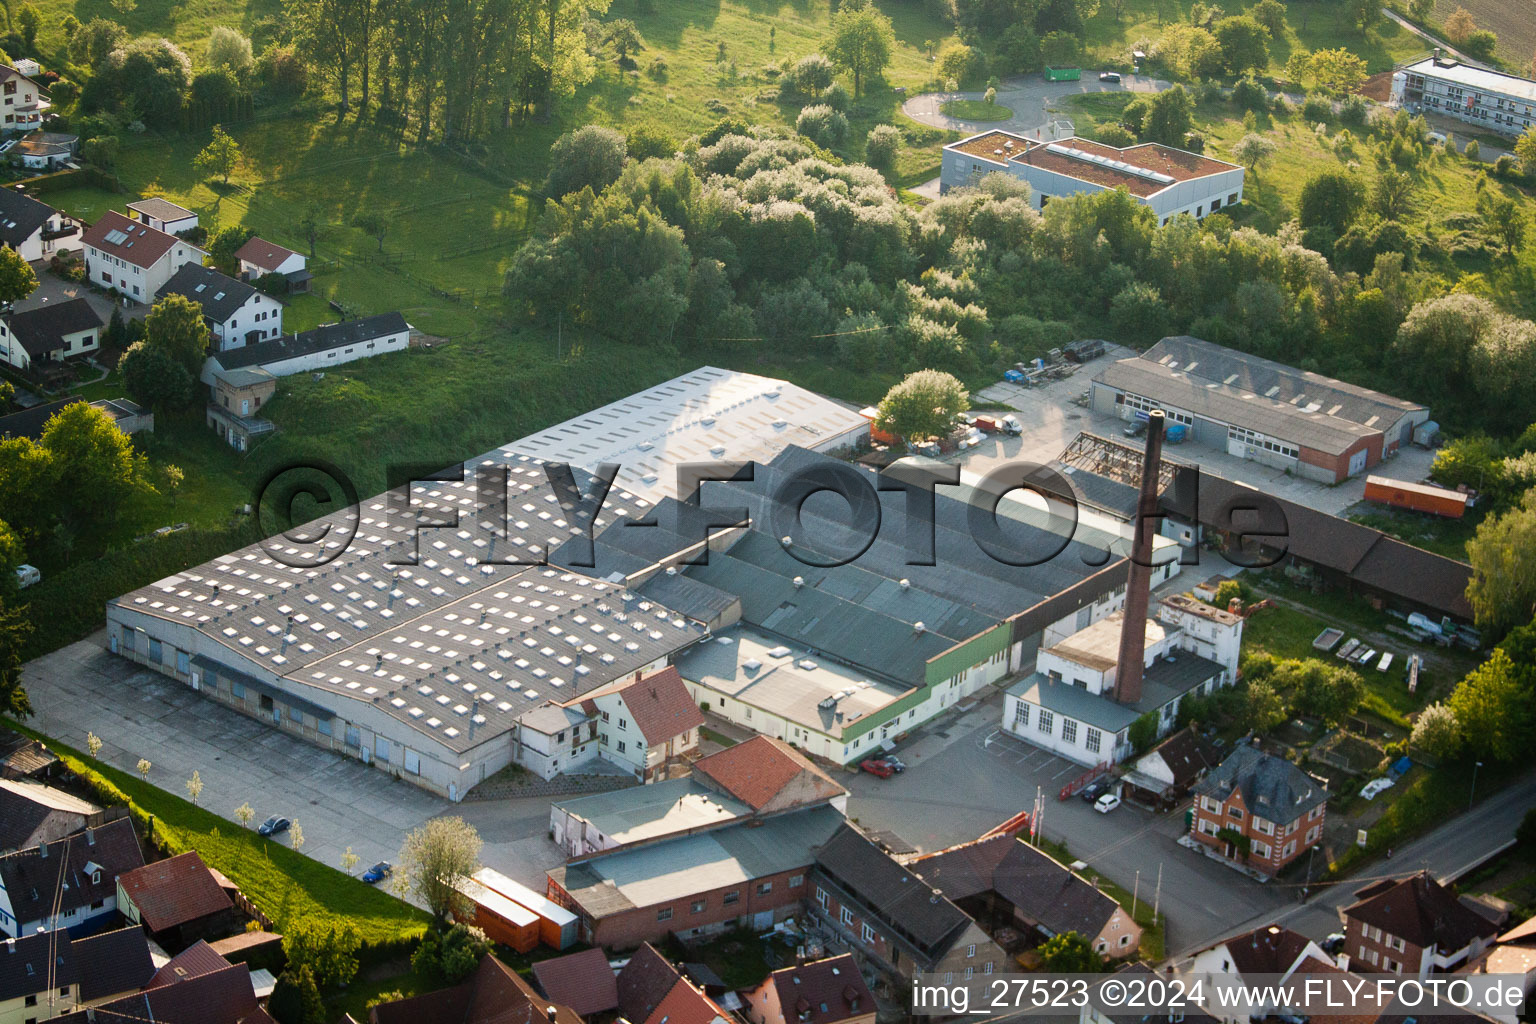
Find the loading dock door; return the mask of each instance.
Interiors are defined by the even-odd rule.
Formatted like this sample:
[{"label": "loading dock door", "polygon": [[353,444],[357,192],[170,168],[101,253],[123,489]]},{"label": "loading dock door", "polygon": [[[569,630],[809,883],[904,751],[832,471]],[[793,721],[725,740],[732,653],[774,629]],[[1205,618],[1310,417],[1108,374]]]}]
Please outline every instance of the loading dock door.
[{"label": "loading dock door", "polygon": [[1352,454],[1350,458],[1348,473],[1349,476],[1355,476],[1364,470],[1366,466],[1367,451],[1363,449]]}]

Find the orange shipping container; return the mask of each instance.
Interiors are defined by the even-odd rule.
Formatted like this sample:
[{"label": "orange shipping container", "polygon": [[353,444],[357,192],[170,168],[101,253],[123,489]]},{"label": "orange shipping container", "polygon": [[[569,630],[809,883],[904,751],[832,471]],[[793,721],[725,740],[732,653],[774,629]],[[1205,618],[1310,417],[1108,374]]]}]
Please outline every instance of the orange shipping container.
[{"label": "orange shipping container", "polygon": [[531,951],[540,941],[540,918],[531,911],[472,879],[463,879],[458,884],[458,890],[470,902],[471,908],[467,913],[455,912],[455,919],[479,927],[491,939],[521,952]]},{"label": "orange shipping container", "polygon": [[483,868],[473,876],[473,880],[535,914],[540,919],[540,937],[545,944],[557,950],[566,949],[577,941],[578,918],[573,912],[553,902],[543,895],[490,868]]},{"label": "orange shipping container", "polygon": [[861,410],[861,414],[870,421],[870,438],[876,443],[890,445],[900,444],[900,440],[898,436],[879,429],[875,425],[875,420],[878,414],[876,407],[867,407]]},{"label": "orange shipping container", "polygon": [[1367,477],[1364,495],[1366,499],[1395,507],[1452,518],[1460,518],[1464,516],[1468,496],[1456,491],[1425,485],[1394,480],[1373,475]]}]

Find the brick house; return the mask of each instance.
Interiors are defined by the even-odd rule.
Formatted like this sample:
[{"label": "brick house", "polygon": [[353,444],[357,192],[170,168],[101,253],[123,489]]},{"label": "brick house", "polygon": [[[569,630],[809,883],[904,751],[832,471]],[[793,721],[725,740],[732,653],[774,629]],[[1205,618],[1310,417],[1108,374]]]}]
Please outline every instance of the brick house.
[{"label": "brick house", "polygon": [[1191,833],[1196,840],[1237,863],[1272,876],[1320,842],[1325,822],[1327,793],[1319,782],[1288,761],[1262,752],[1250,745],[1241,745],[1193,787],[1194,800]]},{"label": "brick house", "polygon": [[[1224,940],[1194,954],[1188,972],[1193,975],[1233,976],[1246,985],[1261,987],[1263,978],[1290,979],[1294,973],[1314,973],[1323,968],[1332,966],[1332,961],[1316,942],[1290,929],[1271,924]],[[1247,1024],[1250,1015],[1247,1009],[1221,1006],[1220,1001],[1208,995],[1206,1008],[1229,1024]],[[1289,1007],[1265,1005],[1255,1007],[1255,1019],[1267,1013],[1287,1012]]]},{"label": "brick house", "polygon": [[1422,979],[1437,971],[1447,971],[1480,955],[1499,933],[1497,924],[1468,907],[1450,889],[1440,884],[1425,870],[1404,878],[1382,880],[1355,891],[1356,901],[1340,910],[1346,938],[1343,954],[1351,971],[1408,974]]},{"label": "brick house", "polygon": [[806,899],[810,912],[836,932],[840,939],[892,972],[909,979],[918,974],[939,974],[947,982],[989,975],[1007,968],[1009,959],[981,926],[936,888],[875,845],[852,826],[844,825],[819,852]]}]

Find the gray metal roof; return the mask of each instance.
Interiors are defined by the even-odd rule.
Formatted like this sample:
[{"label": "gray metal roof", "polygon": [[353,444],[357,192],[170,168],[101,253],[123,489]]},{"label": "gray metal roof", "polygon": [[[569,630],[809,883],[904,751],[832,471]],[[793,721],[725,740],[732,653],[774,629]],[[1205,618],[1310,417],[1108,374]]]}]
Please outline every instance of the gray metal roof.
[{"label": "gray metal roof", "polygon": [[1113,362],[1094,377],[1094,382],[1218,422],[1242,426],[1294,444],[1329,453],[1341,453],[1361,439],[1387,430],[1404,416],[1423,410],[1423,406],[1189,337],[1165,338],[1142,355]]},{"label": "gray metal roof", "polygon": [[1263,752],[1251,745],[1237,746],[1220,765],[1210,771],[1191,791],[1197,796],[1211,796],[1224,802],[1234,790],[1240,789],[1248,812],[1284,826],[1327,800],[1327,793],[1317,781],[1289,761]]},{"label": "gray metal roof", "polygon": [[1134,703],[1120,704],[1106,694],[1092,694],[1087,689],[1062,682],[1053,684],[1043,675],[1037,673],[1010,686],[1006,692],[1048,710],[1109,732],[1116,732],[1126,728],[1144,713],[1157,710],[1210,679],[1219,678],[1224,668],[1217,663],[1185,650],[1175,652],[1173,661],[1158,657],[1145,671],[1141,699]]},{"label": "gray metal roof", "polygon": [[657,601],[682,614],[701,622],[710,622],[722,615],[740,600],[736,595],[679,573],[659,573],[638,588],[638,592],[649,599]]},{"label": "gray metal roof", "polygon": [[195,212],[170,202],[160,197],[151,197],[126,204],[127,208],[161,221],[175,221],[196,216]]},{"label": "gray metal roof", "polygon": [[650,840],[680,832],[716,826],[752,815],[752,809],[746,804],[708,788],[688,777],[555,802],[554,807],[586,822],[605,837],[621,844]]}]

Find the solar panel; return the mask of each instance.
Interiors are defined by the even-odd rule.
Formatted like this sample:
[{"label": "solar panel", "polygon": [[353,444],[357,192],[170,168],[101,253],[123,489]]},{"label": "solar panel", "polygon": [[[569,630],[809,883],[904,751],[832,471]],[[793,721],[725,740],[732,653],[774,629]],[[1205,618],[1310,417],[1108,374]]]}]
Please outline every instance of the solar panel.
[{"label": "solar panel", "polygon": [[114,245],[118,245],[127,240],[128,236],[125,232],[119,229],[115,229],[108,232],[104,240],[108,243]]}]

